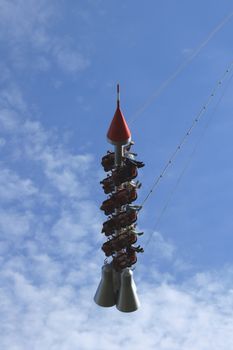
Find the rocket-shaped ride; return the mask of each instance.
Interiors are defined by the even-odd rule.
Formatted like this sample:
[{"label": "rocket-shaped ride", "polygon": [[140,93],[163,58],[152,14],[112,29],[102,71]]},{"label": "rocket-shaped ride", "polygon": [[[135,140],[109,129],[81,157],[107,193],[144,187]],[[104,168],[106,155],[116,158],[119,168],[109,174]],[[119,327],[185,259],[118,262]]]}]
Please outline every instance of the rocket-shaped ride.
[{"label": "rocket-shaped ride", "polygon": [[137,252],[143,252],[143,248],[134,245],[137,241],[137,237],[143,233],[136,232],[136,228],[137,214],[141,207],[132,204],[137,198],[137,190],[142,185],[138,182],[134,181],[138,174],[138,168],[145,166],[142,162],[135,160],[136,154],[129,151],[131,147],[134,143],[131,140],[131,133],[122,112],[120,108],[119,85],[117,85],[117,108],[107,134],[108,142],[114,145],[114,152],[108,152],[102,159],[102,165],[105,171],[110,173],[101,182],[105,194],[109,194],[109,198],[104,201],[100,208],[108,216],[108,220],[103,223],[102,233],[107,237],[107,241],[102,245],[102,249],[107,257],[112,257],[112,261],[103,265],[102,270],[102,278],[94,298],[95,302],[101,306],[108,307],[116,305],[117,309],[124,312],[132,312],[137,310],[139,306],[139,302],[136,291],[136,287],[133,278],[133,271],[129,268],[137,262]]}]

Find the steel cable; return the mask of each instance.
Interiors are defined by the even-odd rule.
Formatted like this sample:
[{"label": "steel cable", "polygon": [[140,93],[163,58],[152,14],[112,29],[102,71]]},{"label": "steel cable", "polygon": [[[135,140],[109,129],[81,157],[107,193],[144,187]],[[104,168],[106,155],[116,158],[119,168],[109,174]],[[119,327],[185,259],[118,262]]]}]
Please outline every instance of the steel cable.
[{"label": "steel cable", "polygon": [[188,57],[184,62],[179,65],[177,69],[173,72],[169,78],[165,79],[162,83],[140,108],[136,112],[131,118],[129,121],[129,124],[132,125],[139,116],[150,104],[156,100],[156,99],[163,91],[184,69],[199,53],[209,42],[214,36],[214,35],[218,33],[233,16],[233,12],[232,12],[224,18],[208,35],[204,40]]},{"label": "steel cable", "polygon": [[216,103],[212,112],[207,122],[204,126],[201,134],[198,138],[191,153],[188,158],[174,186],[171,190],[165,203],[165,204],[161,210],[155,225],[151,232],[145,245],[145,248],[149,243],[154,233],[158,228],[162,218],[164,215],[182,179],[192,160],[199,146],[209,127],[214,118],[218,108],[224,97],[229,87],[233,77],[233,73],[227,82],[225,87],[221,95]]},{"label": "steel cable", "polygon": [[206,111],[208,107],[216,93],[218,89],[223,83],[231,71],[233,67],[233,62],[231,62],[227,69],[225,71],[221,78],[218,80],[213,89],[211,93],[208,97],[206,101],[199,111],[195,116],[190,127],[188,129],[170,157],[166,163],[158,177],[155,180],[150,190],[144,199],[141,204],[141,209],[152,193],[157,187],[164,176],[168,169],[171,165],[176,156],[179,152],[189,136],[190,136],[197,123],[198,123],[202,116]]}]

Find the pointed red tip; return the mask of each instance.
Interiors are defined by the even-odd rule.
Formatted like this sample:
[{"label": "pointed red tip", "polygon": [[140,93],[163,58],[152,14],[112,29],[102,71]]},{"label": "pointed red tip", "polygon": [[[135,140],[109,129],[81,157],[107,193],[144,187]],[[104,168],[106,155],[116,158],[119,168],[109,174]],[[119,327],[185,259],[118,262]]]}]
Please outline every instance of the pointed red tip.
[{"label": "pointed red tip", "polygon": [[119,84],[117,84],[117,108],[110,126],[108,131],[107,136],[109,142],[115,145],[123,145],[129,143],[131,139],[131,133],[128,126],[123,114],[120,109],[119,86]]}]

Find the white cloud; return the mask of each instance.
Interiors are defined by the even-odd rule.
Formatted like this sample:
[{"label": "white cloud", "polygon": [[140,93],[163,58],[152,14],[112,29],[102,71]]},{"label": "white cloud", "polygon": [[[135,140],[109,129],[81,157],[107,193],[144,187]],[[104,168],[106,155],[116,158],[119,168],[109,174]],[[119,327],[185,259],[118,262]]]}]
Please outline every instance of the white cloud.
[{"label": "white cloud", "polygon": [[21,94],[19,90],[15,85],[11,85],[4,89],[2,89],[0,96],[0,102],[1,108],[11,108],[14,110],[18,110],[22,112],[25,112],[26,110],[26,105]]},{"label": "white cloud", "polygon": [[[21,117],[9,106],[3,109],[2,110],[0,105],[0,122],[2,133],[5,133],[10,141],[8,145],[13,145],[11,151],[13,158],[18,160],[22,159],[35,162],[39,165],[40,163],[40,169],[54,187],[58,189],[60,193],[69,197],[78,198],[85,197],[89,191],[89,187],[88,183],[91,178],[87,179],[86,174],[89,169],[93,159],[90,154],[75,155],[70,153],[62,146],[58,144],[58,142],[52,133],[45,131],[39,122]],[[18,106],[17,98],[14,105]],[[5,107],[3,101],[2,103],[3,107]]]},{"label": "white cloud", "polygon": [[0,226],[1,238],[4,240],[15,241],[13,240],[18,238],[17,237],[24,238],[31,234],[33,216],[30,212],[26,211],[25,212],[17,210],[17,211],[11,209],[9,210],[0,210]]},{"label": "white cloud", "polygon": [[[49,350],[92,350],[119,349],[123,347],[127,349],[194,350],[228,350],[232,348],[233,342],[232,330],[233,324],[232,312],[233,298],[232,268],[228,267],[216,272],[201,271],[183,281],[176,281],[175,272],[159,274],[159,264],[165,260],[168,264],[177,266],[179,261],[183,262],[174,244],[157,232],[145,253],[149,260],[138,259],[141,266],[135,270],[135,277],[142,306],[137,312],[130,314],[122,314],[114,308],[107,309],[96,306],[92,299],[100,279],[100,270],[104,257],[100,249],[102,237],[100,233],[101,225],[101,215],[91,195],[96,175],[92,175],[93,159],[90,154],[73,154],[58,141],[58,137],[51,131],[46,130],[40,123],[22,115],[30,115],[27,106],[20,93],[14,88],[11,95],[9,90],[0,96],[0,123],[2,136],[5,140],[4,153],[7,157],[7,166],[2,166],[0,192],[1,196],[0,221],[0,298],[1,302],[0,323],[0,348],[12,350],[38,349]],[[35,169],[35,173],[31,172],[30,176],[21,174],[23,165],[27,169]]]},{"label": "white cloud", "polygon": [[[1,300],[0,327],[1,336],[0,345],[2,349],[16,350],[34,349],[85,350],[89,349],[104,350],[108,348],[117,349],[124,347],[128,349],[192,350],[228,350],[232,348],[233,342],[232,330],[233,322],[231,313],[233,301],[232,269],[228,268],[218,272],[201,272],[180,283],[175,282],[174,276],[158,275],[148,268],[147,262],[134,272],[142,305],[138,311],[132,314],[122,314],[114,308],[107,309],[96,306],[92,300],[99,281],[103,256],[100,247],[102,237],[100,233],[101,221],[98,209],[89,194],[74,201],[67,197],[69,190],[62,191],[58,186],[51,187],[49,174],[62,174],[65,169],[76,174],[77,182],[88,174],[91,167],[91,157],[84,155],[74,155],[57,143],[56,139],[37,122],[19,119],[18,115],[7,110],[12,120],[2,118],[2,132],[9,138],[19,139],[23,148],[23,159],[43,170],[46,177],[47,190],[55,203],[54,207],[46,208],[46,212],[33,205],[29,211],[20,205],[14,209],[6,207],[0,211],[0,250],[2,254],[0,261],[0,296]],[[22,178],[17,172],[4,168],[1,175],[4,181],[10,180],[6,187],[5,199],[14,201],[15,197],[24,199],[30,197],[40,200],[40,183],[34,179]],[[156,257],[154,261],[157,265],[164,260],[171,264],[176,263],[178,253],[173,243],[166,240],[161,233],[156,232],[149,248]],[[152,257],[149,261],[150,266],[155,270]],[[70,178],[64,178],[64,182],[70,183]],[[55,204],[59,195],[59,204]]]},{"label": "white cloud", "polygon": [[147,229],[147,234],[149,238],[144,241],[149,244],[145,247],[145,248],[152,252],[155,257],[159,257],[159,259],[164,258],[162,259],[170,260],[174,258],[175,248],[174,244],[173,244],[167,240],[165,240],[161,233],[156,231],[152,232],[148,232],[148,230]]},{"label": "white cloud", "polygon": [[55,53],[59,66],[63,69],[68,72],[73,73],[81,71],[85,69],[90,65],[90,60],[85,57],[78,51],[76,51],[64,48],[60,48],[55,50],[56,53]]},{"label": "white cloud", "polygon": [[38,193],[38,189],[36,187],[30,179],[23,179],[18,176],[18,174],[10,170],[5,168],[1,168],[0,171],[0,193],[1,201],[23,200],[27,197],[33,196],[34,195]]},{"label": "white cloud", "polygon": [[38,1],[32,0],[25,1],[21,0],[1,0],[0,5],[1,33],[2,37],[9,35],[18,39],[23,37],[28,39],[28,36],[31,40],[31,35],[39,28],[43,28],[48,26],[50,21],[53,16],[53,9],[51,5],[47,2],[42,0]]},{"label": "white cloud", "polygon": [[[140,288],[142,307],[136,313],[130,314],[119,313],[115,308],[106,309],[97,307],[92,300],[94,289],[93,283],[81,286],[77,268],[76,280],[70,278],[68,283],[64,285],[60,281],[52,284],[36,285],[24,276],[8,267],[9,268],[1,272],[1,280],[4,281],[5,287],[1,289],[1,298],[3,305],[1,316],[4,333],[0,341],[2,348],[15,349],[53,349],[57,348],[67,350],[77,348],[81,350],[92,349],[103,350],[109,348],[118,349],[122,347],[138,349],[184,350],[188,349],[193,350],[217,349],[226,350],[231,349],[233,343],[232,330],[233,322],[231,314],[232,301],[228,298],[233,296],[231,290],[222,291],[218,289],[209,299],[205,297],[205,285],[201,288],[193,281],[192,288],[185,284],[180,287],[175,285],[163,284],[159,286],[143,283]],[[45,272],[54,269],[52,262],[45,257],[41,257]],[[215,283],[213,275],[208,284]],[[82,285],[86,281],[81,279]]]},{"label": "white cloud", "polygon": [[2,131],[10,132],[17,129],[18,125],[17,114],[13,110],[6,108],[4,108],[6,107],[1,105],[0,110],[0,119],[1,131],[4,132]]},{"label": "white cloud", "polygon": [[[41,71],[47,71],[56,61],[57,67],[68,73],[73,73],[85,70],[90,64],[90,60],[86,57],[86,53],[82,49],[78,49],[72,42],[71,38],[61,34],[56,35],[55,25],[62,19],[62,4],[50,2],[42,0],[33,0],[21,1],[23,0],[10,1],[2,0],[0,3],[0,39],[4,42],[5,40],[10,48],[8,64],[12,64],[16,69],[35,69]],[[31,54],[34,54],[34,59],[31,58]]]}]

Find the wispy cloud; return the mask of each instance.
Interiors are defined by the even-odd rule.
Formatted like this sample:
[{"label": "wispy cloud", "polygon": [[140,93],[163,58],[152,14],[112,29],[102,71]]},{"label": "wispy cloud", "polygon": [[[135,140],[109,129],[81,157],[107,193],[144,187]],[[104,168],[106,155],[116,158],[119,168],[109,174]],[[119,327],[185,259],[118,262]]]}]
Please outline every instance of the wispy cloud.
[{"label": "wispy cloud", "polygon": [[[100,279],[100,268],[104,257],[99,248],[102,240],[100,235],[101,221],[99,211],[91,196],[90,187],[94,185],[91,180],[84,181],[88,174],[90,180],[92,164],[92,156],[83,154],[75,155],[58,142],[58,138],[50,131],[46,131],[40,123],[29,118],[23,118],[21,112],[2,101],[3,108],[0,115],[2,137],[7,140],[4,147],[8,152],[9,169],[2,165],[1,179],[2,207],[0,211],[0,245],[1,257],[0,261],[1,333],[0,345],[2,349],[53,349],[70,350],[76,348],[82,350],[93,349],[122,348],[146,349],[177,350],[230,349],[233,343],[232,330],[233,322],[231,314],[232,304],[232,268],[227,268],[216,273],[203,271],[178,283],[172,274],[155,274],[161,261],[165,261],[169,264],[176,264],[179,255],[173,243],[166,240],[161,233],[157,232],[146,252],[149,260],[140,262],[141,266],[135,272],[136,279],[140,281],[138,290],[142,305],[141,309],[130,315],[120,313],[115,309],[101,309],[93,303],[93,296]],[[37,169],[37,176],[33,173],[25,178],[18,171],[10,168],[11,161],[23,163]],[[42,206],[41,194],[47,195],[51,200]],[[20,143],[21,149],[15,159],[15,149]],[[17,203],[17,206],[7,207],[6,203]],[[43,182],[38,176],[38,172],[44,175]],[[23,202],[30,199],[26,207]],[[110,324],[112,331],[106,332]],[[83,188],[80,193],[80,182]]]},{"label": "wispy cloud", "polygon": [[32,180],[30,179],[26,179],[20,178],[18,174],[6,168],[0,168],[0,193],[1,201],[24,200],[28,197],[35,196],[38,192],[38,188],[34,185]]},{"label": "wispy cloud", "polygon": [[[54,3],[41,0],[38,1],[30,0],[26,2],[21,0],[13,1],[7,1],[3,0],[0,4],[0,40],[7,43],[7,47],[10,47],[8,64],[12,64],[16,69],[28,69],[28,67],[41,71],[47,71],[56,63],[57,67],[68,73],[75,73],[85,70],[90,64],[90,58],[87,57],[87,53],[83,50],[77,47],[72,42],[72,38],[60,34],[56,35],[56,26],[58,22],[62,20],[62,3]],[[36,53],[36,58],[31,59],[30,52]]]},{"label": "wispy cloud", "polygon": [[[14,108],[2,98],[2,103],[0,105],[0,122],[3,135],[7,136],[8,140],[5,146],[5,151],[10,152],[12,157],[19,162],[22,159],[40,164],[40,169],[53,186],[55,186],[62,194],[70,197],[79,198],[84,197],[88,192],[88,187],[86,175],[92,161],[92,156],[89,154],[74,155],[66,151],[66,149],[56,141],[50,132],[46,132],[42,126],[38,121],[34,121],[24,117],[14,109],[24,103],[19,98],[14,100],[15,104]],[[5,95],[4,90],[0,97]],[[14,89],[12,96],[14,96]]]},{"label": "wispy cloud", "polygon": [[[101,217],[96,204],[91,197],[91,191],[95,178],[91,179],[92,156],[84,154],[73,154],[59,142],[54,132],[47,130],[37,121],[23,117],[16,98],[14,106],[2,99],[2,109],[0,113],[1,137],[5,140],[4,153],[7,157],[8,168],[1,163],[0,253],[0,295],[1,301],[0,326],[0,348],[5,349],[53,349],[70,350],[76,348],[83,350],[92,349],[103,350],[108,348],[119,349],[123,346],[136,349],[188,350],[230,350],[233,344],[232,330],[233,322],[231,313],[232,307],[232,268],[228,267],[219,272],[202,271],[179,282],[175,278],[177,260],[185,264],[172,241],[167,240],[157,231],[146,252],[148,260],[139,259],[140,266],[135,272],[142,308],[135,313],[128,315],[120,313],[114,308],[108,309],[100,308],[94,304],[93,297],[100,278],[100,269],[103,262],[103,255],[100,250],[101,240]],[[27,169],[35,167],[36,171],[27,176],[21,174],[15,163],[23,164]],[[165,273],[158,272],[163,261],[175,266],[173,272]],[[112,331],[106,332],[110,324]],[[23,104],[29,112],[24,100]]]},{"label": "wispy cloud", "polygon": [[73,73],[81,71],[88,67],[90,63],[89,59],[85,58],[79,51],[76,51],[62,47],[60,48],[55,48],[54,52],[57,59],[58,65],[63,69],[68,72]]},{"label": "wispy cloud", "polygon": [[[104,309],[94,304],[93,297],[100,279],[100,272],[104,257],[99,247],[104,239],[100,232],[102,218],[93,194],[100,172],[96,171],[93,154],[85,152],[77,154],[64,145],[55,131],[47,128],[35,118],[30,106],[12,77],[12,68],[21,70],[29,67],[41,71],[49,71],[54,65],[69,75],[87,69],[91,62],[86,52],[67,37],[56,33],[56,24],[62,17],[57,5],[42,0],[16,1],[0,1],[0,40],[10,48],[9,61],[0,64],[3,87],[0,94],[0,298],[0,348],[10,350],[54,350],[92,350],[119,349],[123,347],[127,349],[194,350],[230,350],[233,345],[232,327],[233,321],[231,313],[233,301],[232,266],[215,271],[202,271],[193,273],[191,268],[181,255],[175,244],[160,232],[155,233],[135,271],[135,278],[138,282],[138,291],[142,306],[138,311],[132,314],[122,314],[114,308]],[[177,276],[179,272],[190,268],[189,275],[179,280]],[[31,52],[36,53],[36,59],[31,61]]]},{"label": "wispy cloud", "polygon": [[[53,262],[45,256],[41,256],[34,259],[33,272],[36,273],[36,259],[46,282],[36,286],[25,274],[13,271],[14,266],[6,266],[1,275],[4,286],[1,290],[1,298],[4,302],[1,315],[4,320],[2,329],[4,333],[1,339],[2,347],[23,349],[30,347],[36,350],[42,347],[46,349],[71,349],[76,348],[83,349],[107,349],[110,345],[115,349],[120,349],[123,345],[128,348],[140,349],[144,347],[148,349],[158,348],[164,350],[207,349],[211,348],[225,350],[231,348],[233,340],[231,331],[233,323],[230,310],[232,306],[232,290],[225,290],[224,294],[219,289],[206,299],[206,288],[216,281],[213,276],[208,285],[200,287],[193,281],[192,287],[163,284],[159,286],[144,283],[140,289],[140,295],[143,307],[135,313],[130,315],[122,314],[113,308],[109,309],[101,309],[94,305],[92,299],[94,288],[93,283],[86,284],[78,269],[74,273],[73,278],[69,277],[64,285],[58,277],[62,270],[62,266]],[[111,332],[106,333],[109,324],[111,324]],[[91,267],[88,263],[87,270]],[[46,280],[48,276],[52,279]]]}]

